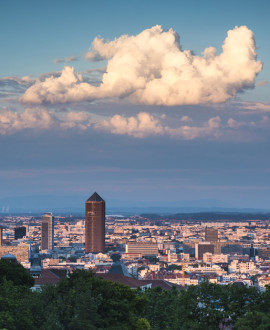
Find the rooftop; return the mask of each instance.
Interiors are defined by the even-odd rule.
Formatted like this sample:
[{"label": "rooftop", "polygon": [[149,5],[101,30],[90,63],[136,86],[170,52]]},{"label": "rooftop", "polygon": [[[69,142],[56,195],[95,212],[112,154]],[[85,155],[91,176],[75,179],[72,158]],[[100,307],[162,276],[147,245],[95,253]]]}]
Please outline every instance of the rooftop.
[{"label": "rooftop", "polygon": [[95,192],[92,196],[88,198],[87,202],[104,202],[104,200]]}]

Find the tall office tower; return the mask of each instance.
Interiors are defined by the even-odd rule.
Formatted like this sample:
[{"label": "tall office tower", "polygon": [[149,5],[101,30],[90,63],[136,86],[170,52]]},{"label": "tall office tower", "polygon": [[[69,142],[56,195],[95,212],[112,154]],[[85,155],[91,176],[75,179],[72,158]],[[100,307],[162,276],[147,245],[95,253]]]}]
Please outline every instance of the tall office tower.
[{"label": "tall office tower", "polygon": [[14,230],[14,236],[15,240],[23,238],[25,235],[26,237],[26,227],[22,226],[23,227],[16,227]]},{"label": "tall office tower", "polygon": [[85,253],[105,253],[105,202],[96,192],[85,202]]},{"label": "tall office tower", "polygon": [[52,214],[50,213],[45,213],[42,217],[41,233],[42,237],[41,242],[41,249],[44,250],[52,250],[54,247],[54,218]]},{"label": "tall office tower", "polygon": [[206,241],[217,242],[218,240],[218,229],[217,229],[210,227],[206,227],[205,232],[205,239]]}]

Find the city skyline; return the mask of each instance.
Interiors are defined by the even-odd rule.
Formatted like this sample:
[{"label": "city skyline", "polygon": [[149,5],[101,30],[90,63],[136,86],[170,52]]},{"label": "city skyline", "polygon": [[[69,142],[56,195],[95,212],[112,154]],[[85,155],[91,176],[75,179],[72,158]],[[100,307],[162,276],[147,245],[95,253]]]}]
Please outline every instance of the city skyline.
[{"label": "city skyline", "polygon": [[[127,202],[139,201],[151,206],[161,201],[168,205],[174,202],[197,203],[208,207],[220,205],[227,207],[269,209],[270,184],[269,179],[270,101],[269,97],[270,53],[267,31],[270,27],[268,16],[270,5],[266,0],[261,1],[259,5],[250,1],[242,1],[221,3],[196,1],[192,3],[173,1],[169,4],[152,0],[139,5],[134,2],[81,1],[79,5],[63,1],[38,4],[30,1],[1,2],[0,9],[2,34],[0,40],[2,47],[0,58],[2,63],[0,79],[0,151],[1,155],[0,176],[0,199],[37,196],[43,198],[47,208],[50,198],[82,199],[90,191],[99,191],[105,200]],[[4,202],[0,206],[0,210],[10,205]]]}]

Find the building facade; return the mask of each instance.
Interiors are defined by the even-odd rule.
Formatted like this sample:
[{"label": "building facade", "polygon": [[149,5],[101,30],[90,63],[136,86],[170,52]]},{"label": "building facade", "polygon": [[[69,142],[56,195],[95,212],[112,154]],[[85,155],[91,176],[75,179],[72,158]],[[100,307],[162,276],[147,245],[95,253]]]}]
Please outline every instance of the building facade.
[{"label": "building facade", "polygon": [[142,254],[142,256],[157,256],[159,253],[158,248],[158,244],[150,242],[128,242],[128,244],[126,244],[126,250],[125,252],[130,254],[131,253]]},{"label": "building facade", "polygon": [[203,257],[204,253],[208,252],[214,254],[214,244],[206,243],[196,243],[195,246],[195,258],[198,260],[203,260]]},{"label": "building facade", "polygon": [[96,192],[85,202],[85,253],[105,253],[105,202]]},{"label": "building facade", "polygon": [[50,213],[46,213],[42,216],[41,233],[42,237],[41,242],[41,249],[44,250],[53,250],[54,246],[54,218],[52,214]]},{"label": "building facade", "polygon": [[218,229],[210,227],[206,227],[205,232],[205,241],[209,241],[214,242],[218,241]]}]

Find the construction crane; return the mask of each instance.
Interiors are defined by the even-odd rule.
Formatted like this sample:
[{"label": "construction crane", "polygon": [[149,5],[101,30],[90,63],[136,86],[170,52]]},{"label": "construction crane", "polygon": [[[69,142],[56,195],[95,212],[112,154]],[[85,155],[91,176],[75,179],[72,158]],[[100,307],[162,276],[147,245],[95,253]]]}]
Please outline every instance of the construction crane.
[{"label": "construction crane", "polygon": [[182,285],[184,288],[185,284],[185,261],[183,256],[182,258]]}]

